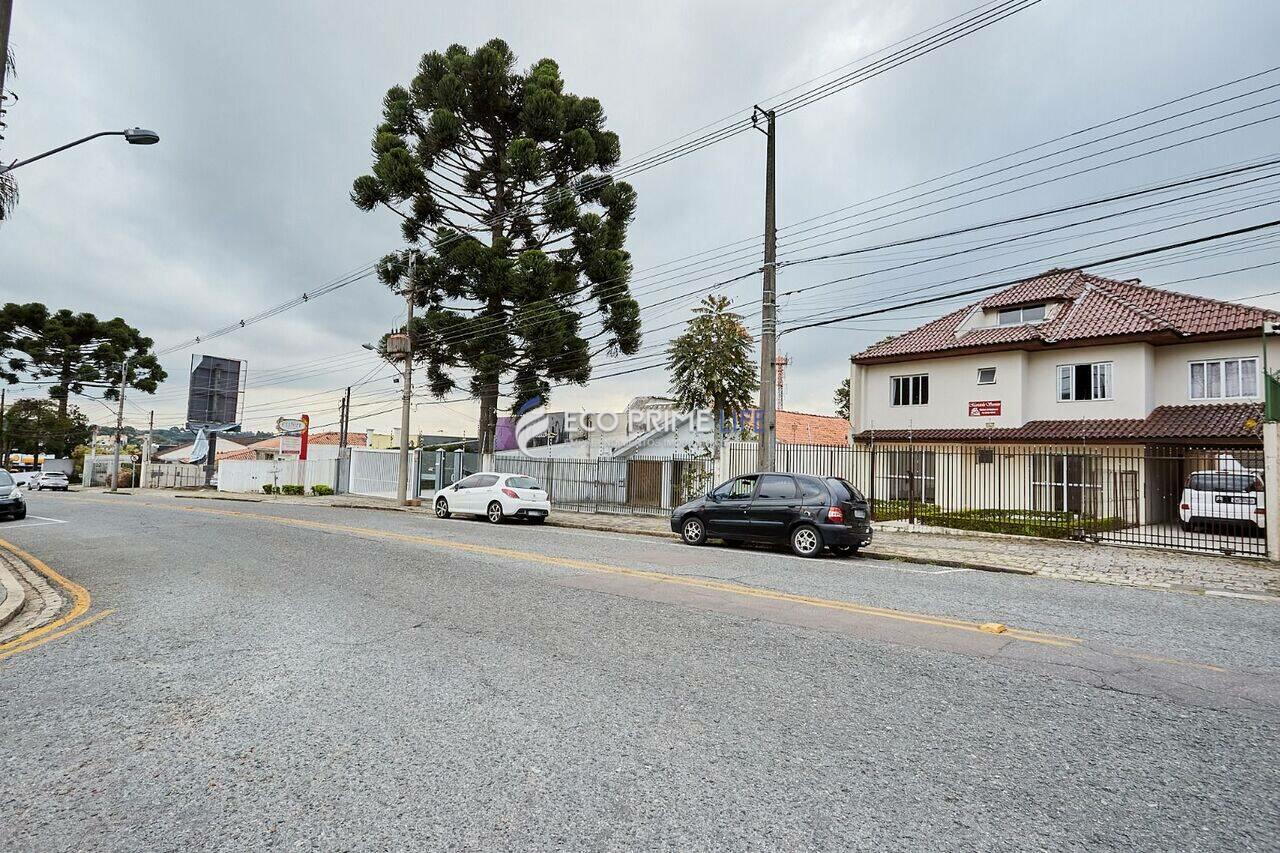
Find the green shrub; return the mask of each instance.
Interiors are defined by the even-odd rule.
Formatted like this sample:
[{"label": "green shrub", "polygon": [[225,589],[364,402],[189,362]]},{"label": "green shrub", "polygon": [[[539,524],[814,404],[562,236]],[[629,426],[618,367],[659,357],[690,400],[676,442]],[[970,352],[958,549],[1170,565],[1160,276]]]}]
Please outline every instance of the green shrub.
[{"label": "green shrub", "polygon": [[262,487],[263,492],[269,495],[273,494],[274,488],[273,484],[264,484]]},{"label": "green shrub", "polygon": [[285,495],[296,496],[301,496],[305,494],[304,486],[299,484],[288,484],[280,486],[280,492]]},{"label": "green shrub", "polygon": [[317,496],[328,496],[333,494],[333,488],[324,484],[317,484],[312,487],[312,493]]},{"label": "green shrub", "polygon": [[[1059,539],[1073,538],[1121,529],[1126,526],[1124,520],[1116,517],[1093,518],[1077,516],[1071,513],[1058,511],[1001,509],[942,510],[937,505],[917,502],[914,508],[914,516],[917,524],[955,529]],[[908,501],[876,501],[873,518],[878,521],[905,520],[910,517]]]}]

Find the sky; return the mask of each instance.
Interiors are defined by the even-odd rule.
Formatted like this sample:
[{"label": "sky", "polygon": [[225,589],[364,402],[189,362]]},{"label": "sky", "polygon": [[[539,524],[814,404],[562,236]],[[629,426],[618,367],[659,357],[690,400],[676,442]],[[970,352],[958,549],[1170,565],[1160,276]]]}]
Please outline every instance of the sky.
[{"label": "sky", "polygon": [[[18,67],[0,158],[22,158],[98,130],[142,125],[161,134],[159,145],[135,148],[116,138],[100,139],[16,171],[22,198],[13,219],[0,225],[0,301],[35,301],[128,320],[165,348],[298,296],[402,246],[393,216],[359,211],[347,198],[352,181],[371,167],[369,145],[386,88],[409,81],[423,52],[503,37],[525,66],[545,56],[557,59],[569,91],[599,98],[622,141],[624,162],[842,67],[978,5],[979,0],[635,3],[227,2],[216,4],[15,0],[11,40]],[[1272,73],[973,170],[962,169],[1272,67],[1280,4],[1162,0],[1044,0],[991,27],[778,119],[777,139],[779,260],[795,260],[1022,215],[1276,156],[1280,73]],[[1025,224],[915,246],[780,268],[780,353],[788,355],[784,408],[830,414],[851,353],[959,306],[953,301],[786,333],[806,317],[849,315],[911,299],[907,291],[933,286],[931,293],[1000,281],[1279,217],[1266,182],[1036,238]],[[651,363],[702,294],[721,291],[757,327],[760,276],[717,287],[718,281],[759,268],[763,217],[764,137],[744,133],[631,178],[639,199],[628,242],[645,333],[641,359],[601,360],[596,375]],[[182,422],[190,355],[204,353],[247,360],[246,426],[267,429],[279,417],[308,413],[315,425],[336,422],[341,388],[354,384],[353,428],[388,431],[400,421],[392,369],[361,347],[402,320],[402,301],[371,277],[244,330],[163,358],[170,377],[155,396],[130,393],[126,422],[143,427],[152,409],[160,426]],[[1092,270],[1230,300],[1280,290],[1275,267],[1226,272],[1279,259],[1266,233],[1255,240]],[[666,369],[655,368],[553,391],[552,409],[618,411],[632,396],[668,392]],[[412,414],[414,432],[475,435],[474,402],[435,402],[423,391]],[[101,424],[114,420],[106,405],[81,399],[85,415]],[[1064,174],[1171,145],[1175,147],[1070,177]],[[1249,122],[1257,124],[1193,143],[1185,140]],[[1085,218],[1074,213],[1036,224],[1039,228]],[[1246,300],[1280,310],[1280,295]],[[1010,235],[1025,235],[1019,243],[982,248]]]}]

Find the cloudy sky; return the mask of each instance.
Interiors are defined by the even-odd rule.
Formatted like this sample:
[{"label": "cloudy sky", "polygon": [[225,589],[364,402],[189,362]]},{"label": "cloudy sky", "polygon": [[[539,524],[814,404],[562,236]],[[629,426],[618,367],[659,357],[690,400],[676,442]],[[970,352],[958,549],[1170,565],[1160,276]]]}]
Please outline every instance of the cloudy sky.
[{"label": "cloudy sky", "polygon": [[[601,99],[630,159],[844,66],[976,6],[980,0],[632,3],[246,2],[211,4],[16,0],[11,37],[19,68],[1,156],[22,158],[93,131],[137,125],[158,130],[163,142],[148,148],[103,139],[19,170],[21,202],[14,219],[0,227],[0,297],[124,317],[164,347],[256,313],[359,268],[400,244],[391,216],[362,213],[347,200],[351,181],[369,167],[369,142],[386,88],[410,80],[424,51],[503,37],[526,64],[548,55],[559,62],[569,90]],[[975,168],[970,167],[1204,89],[1271,69],[1280,27],[1280,4],[1162,0],[1045,0],[999,24],[778,120],[780,260],[797,259],[1011,217],[1278,156],[1279,71]],[[1163,207],[1030,238],[1026,232],[1085,218],[1079,213],[905,248],[784,268],[779,275],[781,301],[782,328],[822,312],[851,314],[907,300],[920,287],[939,293],[1277,218],[1274,184],[1260,181]],[[684,296],[644,312],[647,360],[600,363],[598,375],[649,363],[692,304],[718,281],[758,266],[763,198],[764,137],[747,132],[634,177],[640,203],[629,241],[636,268],[633,290],[643,306]],[[258,428],[305,410],[317,424],[336,420],[340,387],[358,382],[355,428],[398,424],[390,370],[360,348],[400,318],[400,300],[369,279],[199,349],[249,360],[246,422]],[[852,351],[962,304],[950,302],[783,335],[778,350],[790,355],[785,407],[827,413]],[[1225,299],[1280,290],[1275,267],[1215,275],[1278,259],[1274,237],[1266,236],[1101,271]],[[666,392],[666,373],[659,367],[556,392],[554,408],[617,409],[635,394]],[[165,357],[172,378],[152,400],[136,394],[127,414],[138,425],[153,408],[161,425],[181,421],[189,350]],[[429,404],[414,414],[415,431],[475,433],[472,403]],[[759,278],[722,287],[755,325]],[[102,405],[82,402],[90,418],[110,419]],[[1280,309],[1280,296],[1250,300]]]}]

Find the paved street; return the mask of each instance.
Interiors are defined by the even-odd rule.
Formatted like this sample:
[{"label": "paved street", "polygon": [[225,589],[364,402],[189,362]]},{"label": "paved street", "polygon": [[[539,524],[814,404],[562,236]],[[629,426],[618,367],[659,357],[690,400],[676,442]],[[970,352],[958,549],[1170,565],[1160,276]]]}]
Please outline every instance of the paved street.
[{"label": "paved street", "polygon": [[96,622],[1,660],[0,850],[511,849],[1274,850],[1280,830],[1280,636],[1277,604],[869,560],[801,560],[779,552],[694,548],[648,537],[350,509],[72,493],[31,496],[31,513],[58,523],[0,526],[0,536],[89,590]]}]

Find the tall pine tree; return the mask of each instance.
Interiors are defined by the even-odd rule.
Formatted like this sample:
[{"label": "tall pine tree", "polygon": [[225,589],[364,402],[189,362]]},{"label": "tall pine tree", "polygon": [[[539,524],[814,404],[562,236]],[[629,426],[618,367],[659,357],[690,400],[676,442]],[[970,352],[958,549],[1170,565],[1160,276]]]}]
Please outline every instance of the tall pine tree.
[{"label": "tall pine tree", "polygon": [[703,298],[682,334],[673,340],[667,351],[673,397],[683,410],[710,409],[718,418],[731,417],[753,407],[754,395],[759,386],[757,364],[752,357],[754,342],[740,315],[731,311],[729,299],[718,294]]},{"label": "tall pine tree", "polygon": [[[393,86],[383,100],[383,120],[374,133],[372,173],[355,179],[350,198],[362,210],[388,209],[399,217],[406,250],[386,256],[377,268],[380,279],[398,293],[410,288],[421,314],[412,331],[415,361],[425,364],[429,390],[439,398],[463,383],[480,401],[479,433],[482,452],[493,450],[500,394],[513,398],[512,411],[534,396],[548,396],[551,382],[585,383],[590,378],[592,357],[602,353],[634,354],[640,345],[639,309],[628,288],[632,264],[623,244],[637,203],[632,187],[605,174],[620,160],[619,137],[605,128],[605,113],[598,100],[568,93],[556,62],[543,58],[525,71],[516,71],[516,58],[506,43],[495,38],[473,52],[460,45],[424,55],[409,87]],[[513,387],[505,392],[500,383],[509,378]]]}]

